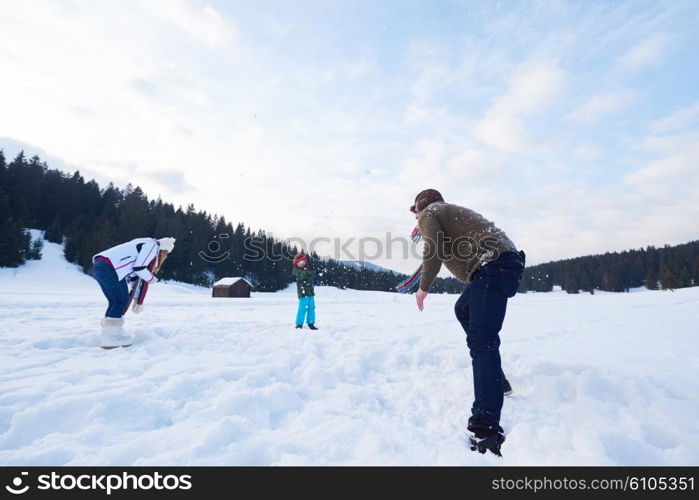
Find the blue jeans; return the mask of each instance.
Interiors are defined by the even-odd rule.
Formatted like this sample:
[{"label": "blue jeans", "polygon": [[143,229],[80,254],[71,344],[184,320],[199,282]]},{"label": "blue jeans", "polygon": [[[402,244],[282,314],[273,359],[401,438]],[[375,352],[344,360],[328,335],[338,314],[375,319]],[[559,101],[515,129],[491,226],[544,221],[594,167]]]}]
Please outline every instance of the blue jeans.
[{"label": "blue jeans", "polygon": [[499,333],[502,327],[508,299],[515,295],[520,284],[525,263],[524,252],[502,252],[498,259],[483,266],[473,275],[473,282],[468,285],[455,304],[455,313],[465,332],[472,362],[474,390],[475,399],[472,408],[472,415],[469,420],[468,429],[472,431],[503,431],[499,424],[501,411],[503,404],[503,376],[499,350],[500,342]]},{"label": "blue jeans", "polygon": [[92,269],[92,276],[99,284],[105,296],[108,300],[108,307],[105,314],[106,317],[115,318],[121,318],[124,314],[129,304],[129,293],[127,284],[125,279],[120,281],[113,267],[100,259],[94,262]]},{"label": "blue jeans", "polygon": [[299,297],[299,304],[297,312],[296,321],[296,325],[303,325],[305,319],[308,324],[315,324],[315,305],[314,296],[308,296],[304,297]]}]

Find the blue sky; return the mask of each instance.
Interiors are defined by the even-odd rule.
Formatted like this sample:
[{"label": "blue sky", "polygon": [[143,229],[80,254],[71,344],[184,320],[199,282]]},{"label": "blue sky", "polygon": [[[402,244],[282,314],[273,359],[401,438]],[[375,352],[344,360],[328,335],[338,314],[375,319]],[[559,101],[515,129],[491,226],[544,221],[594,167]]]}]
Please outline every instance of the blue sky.
[{"label": "blue sky", "polygon": [[[0,1],[3,28],[0,32],[0,145],[10,154],[20,147],[39,148],[54,157],[56,166],[68,165],[104,182],[139,184],[152,196],[199,207],[270,231],[280,237],[355,237],[409,234],[414,222],[406,210],[417,191],[430,186],[441,190],[447,199],[481,212],[507,231],[533,262],[646,245],[682,242],[697,238],[699,178],[699,1],[348,2],[337,1],[275,2],[173,0],[166,3],[150,1]],[[379,262],[407,272],[416,262],[394,258]]]}]

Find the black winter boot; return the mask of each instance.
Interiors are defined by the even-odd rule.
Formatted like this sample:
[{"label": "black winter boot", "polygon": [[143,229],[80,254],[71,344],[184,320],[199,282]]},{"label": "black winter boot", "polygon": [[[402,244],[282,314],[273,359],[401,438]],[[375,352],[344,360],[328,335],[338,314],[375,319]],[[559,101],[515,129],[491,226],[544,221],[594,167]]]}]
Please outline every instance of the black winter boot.
[{"label": "black winter boot", "polygon": [[302,329],[303,325],[301,325],[297,324],[295,328],[298,329]]},{"label": "black winter boot", "polygon": [[505,396],[510,396],[513,392],[513,390],[508,380],[505,378],[503,381],[503,392]]},{"label": "black winter boot", "polygon": [[310,323],[308,325],[309,329],[314,330],[318,330],[318,329],[314,324]]},{"label": "black winter boot", "polygon": [[475,431],[473,435],[469,437],[472,452],[473,451],[477,451],[482,454],[485,454],[487,450],[497,456],[502,457],[500,449],[505,440],[505,435],[497,431]]}]

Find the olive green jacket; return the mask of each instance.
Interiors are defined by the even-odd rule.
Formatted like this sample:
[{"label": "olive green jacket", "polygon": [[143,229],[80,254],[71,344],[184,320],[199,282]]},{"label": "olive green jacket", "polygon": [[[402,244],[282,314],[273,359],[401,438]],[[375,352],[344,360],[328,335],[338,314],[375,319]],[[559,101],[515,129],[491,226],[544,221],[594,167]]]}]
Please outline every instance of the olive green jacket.
[{"label": "olive green jacket", "polygon": [[443,202],[434,202],[419,213],[418,224],[424,242],[422,275],[420,281],[419,288],[424,291],[428,291],[440,270],[443,261],[449,271],[459,280],[466,283],[472,282],[473,275],[483,264],[497,259],[504,251],[516,251],[516,247],[503,231],[475,211],[456,205]]},{"label": "olive green jacket", "polygon": [[314,292],[313,279],[315,276],[315,272],[306,269],[293,268],[293,274],[296,279],[297,285],[297,292],[299,298],[310,296],[314,296]]}]

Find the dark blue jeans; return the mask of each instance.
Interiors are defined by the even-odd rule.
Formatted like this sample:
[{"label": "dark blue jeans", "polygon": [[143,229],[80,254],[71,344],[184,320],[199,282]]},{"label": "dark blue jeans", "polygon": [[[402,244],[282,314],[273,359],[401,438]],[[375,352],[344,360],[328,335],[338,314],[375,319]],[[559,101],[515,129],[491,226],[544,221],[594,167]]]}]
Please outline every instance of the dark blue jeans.
[{"label": "dark blue jeans", "polygon": [[472,431],[503,431],[499,424],[501,411],[503,404],[503,376],[499,351],[500,342],[499,333],[502,327],[508,299],[515,295],[520,284],[525,263],[524,252],[502,252],[498,259],[483,266],[473,275],[473,282],[467,285],[464,291],[455,304],[455,313],[465,332],[472,362],[475,400],[472,407],[472,415],[469,420],[468,429]]},{"label": "dark blue jeans", "polygon": [[119,281],[117,274],[113,267],[100,259],[94,262],[92,269],[92,275],[99,284],[105,296],[108,300],[108,307],[105,314],[106,317],[117,318],[121,318],[125,312],[129,302],[129,293],[126,279]]}]

